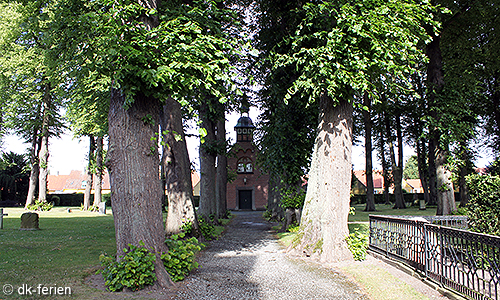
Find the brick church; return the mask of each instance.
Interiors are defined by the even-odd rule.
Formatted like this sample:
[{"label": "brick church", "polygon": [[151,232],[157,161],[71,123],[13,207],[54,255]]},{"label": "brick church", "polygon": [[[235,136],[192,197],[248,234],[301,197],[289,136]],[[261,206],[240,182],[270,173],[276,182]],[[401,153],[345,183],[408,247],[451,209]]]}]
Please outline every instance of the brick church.
[{"label": "brick church", "polygon": [[227,208],[231,210],[264,210],[267,204],[268,194],[268,186],[269,178],[268,174],[261,172],[261,169],[257,167],[257,162],[258,150],[253,141],[253,132],[255,128],[251,119],[248,117],[248,110],[242,113],[242,114],[234,128],[236,132],[237,136],[236,144],[232,148],[232,155],[229,156],[228,163],[229,172],[233,172],[237,174],[236,179],[227,185]]}]

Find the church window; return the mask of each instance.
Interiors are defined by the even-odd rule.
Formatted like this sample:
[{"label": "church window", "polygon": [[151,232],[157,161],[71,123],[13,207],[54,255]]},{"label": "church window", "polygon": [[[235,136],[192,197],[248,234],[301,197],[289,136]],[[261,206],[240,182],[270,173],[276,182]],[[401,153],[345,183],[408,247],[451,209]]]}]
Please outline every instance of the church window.
[{"label": "church window", "polygon": [[243,157],[239,159],[237,165],[237,172],[240,173],[253,173],[253,166],[252,161],[250,158],[246,157]]}]

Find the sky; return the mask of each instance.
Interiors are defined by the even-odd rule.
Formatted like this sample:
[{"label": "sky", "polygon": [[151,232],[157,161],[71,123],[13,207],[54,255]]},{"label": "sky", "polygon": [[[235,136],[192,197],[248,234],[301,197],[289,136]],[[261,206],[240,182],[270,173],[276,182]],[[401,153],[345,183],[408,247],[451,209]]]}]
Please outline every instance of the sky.
[{"label": "sky", "polygon": [[[71,170],[78,170],[83,171],[87,165],[88,145],[88,138],[78,139],[73,138],[71,134],[67,133],[60,138],[52,138],[49,142],[49,172],[53,175],[62,175],[69,174]],[[16,136],[11,135],[4,138],[2,150],[7,152],[12,151],[16,153],[26,153],[27,149],[29,145],[24,143]],[[365,166],[364,149],[364,142],[361,138],[353,147],[352,160],[354,170],[364,170]],[[186,140],[191,161],[193,162],[195,169],[199,171],[199,153],[199,139],[195,137],[188,137]],[[236,139],[234,128],[240,115],[239,113],[231,113],[226,116],[226,126],[227,138],[230,138],[233,144]],[[482,149],[476,162],[476,167],[486,167],[493,159],[492,153],[483,147],[479,147]],[[249,113],[250,118],[256,123],[260,111],[255,107],[251,107]],[[405,163],[410,156],[415,154],[412,148],[405,146],[403,153]],[[376,161],[375,151],[373,155],[374,163],[374,169],[381,169],[380,163]],[[197,128],[191,128],[188,133],[197,133]]]}]

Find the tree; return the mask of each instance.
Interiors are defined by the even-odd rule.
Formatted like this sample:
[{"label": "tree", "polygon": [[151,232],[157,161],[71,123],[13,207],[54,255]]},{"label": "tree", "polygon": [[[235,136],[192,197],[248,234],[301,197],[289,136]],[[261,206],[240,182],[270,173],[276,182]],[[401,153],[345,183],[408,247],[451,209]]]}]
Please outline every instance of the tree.
[{"label": "tree", "polygon": [[28,189],[29,171],[28,161],[25,156],[11,152],[7,153],[2,151],[0,162],[0,201],[15,201],[16,203],[20,203],[25,200]]},{"label": "tree", "polygon": [[403,173],[403,177],[405,180],[408,179],[419,179],[418,164],[418,157],[415,155],[413,155],[409,157],[404,166]]},{"label": "tree", "polygon": [[[290,191],[296,193],[302,189],[303,177],[308,172],[317,123],[318,107],[317,103],[310,104],[301,95],[294,95],[285,100],[288,90],[299,75],[293,66],[283,66],[277,67],[272,65],[274,53],[287,54],[292,48],[290,44],[283,42],[301,21],[295,10],[301,6],[298,1],[258,1],[259,9],[262,13],[259,19],[259,29],[256,47],[261,51],[259,68],[255,70],[257,79],[263,87],[259,93],[260,106],[263,111],[258,121],[258,131],[256,141],[260,150],[257,162],[270,174],[268,204],[267,208],[275,219],[279,220],[284,217],[284,210],[289,209],[295,211],[296,207],[284,207],[281,199]],[[286,230],[286,226],[281,230]]]},{"label": "tree", "polygon": [[163,107],[160,116],[160,126],[163,137],[162,165],[164,169],[163,173],[165,180],[165,184],[167,192],[168,206],[168,213],[165,228],[167,235],[176,234],[180,232],[181,228],[184,224],[191,223],[195,231],[195,234],[200,235],[197,219],[194,206],[190,162],[182,120],[183,115],[180,103],[169,97]]},{"label": "tree", "polygon": [[319,4],[308,4],[304,6],[306,17],[293,38],[293,52],[289,55],[281,55],[277,65],[295,65],[301,73],[290,90],[290,94],[299,93],[313,100],[318,100],[320,109],[318,131],[313,152],[307,193],[297,242],[291,245],[290,250],[296,253],[316,257],[323,261],[335,261],[349,259],[351,255],[347,249],[345,239],[347,235],[347,217],[349,210],[351,174],[352,121],[353,99],[354,94],[362,95],[366,92],[373,97],[373,83],[369,81],[370,75],[390,73],[403,80],[411,69],[409,63],[422,58],[415,44],[426,36],[419,22],[430,23],[429,6],[409,1],[401,1],[386,3],[367,1],[355,4],[325,1]]},{"label": "tree", "polygon": [[[162,104],[170,96],[185,106],[203,89],[223,101],[234,86],[230,80],[232,74],[229,62],[229,57],[236,57],[236,41],[227,39],[218,22],[214,20],[214,15],[231,18],[233,14],[227,11],[221,12],[213,1],[195,1],[186,5],[181,1],[170,1],[161,6],[154,0],[140,3],[126,1],[122,3],[79,2],[84,8],[69,9],[61,5],[61,24],[67,14],[77,13],[74,17],[79,21],[67,23],[63,34],[76,37],[76,46],[68,49],[76,50],[74,56],[82,58],[80,70],[84,74],[95,72],[112,80],[108,117],[109,125],[109,146],[107,164],[110,174],[118,257],[130,244],[137,245],[141,242],[156,255],[155,270],[158,285],[165,287],[172,284],[159,256],[168,250],[165,244],[161,208],[164,190],[159,177],[159,165],[157,141],[159,115]],[[63,49],[67,39],[62,39],[58,47]],[[99,102],[100,107],[108,103]],[[66,2],[70,5],[75,2]]]},{"label": "tree", "polygon": [[0,90],[8,105],[4,107],[6,126],[32,144],[31,158],[32,168],[30,188],[27,198],[26,205],[30,204],[34,201],[35,191],[38,182],[38,197],[40,201],[46,201],[48,156],[49,158],[48,145],[49,137],[58,135],[62,126],[58,119],[58,108],[61,102],[56,96],[54,87],[59,83],[53,75],[54,68],[49,54],[54,41],[51,32],[51,16],[53,7],[45,1],[32,1],[20,4],[16,3],[3,4],[2,12],[7,20],[2,26],[1,31],[5,33],[1,48],[4,52],[0,60],[3,74],[1,83],[5,84]]},{"label": "tree", "polygon": [[366,185],[367,189],[366,196],[367,194],[365,211],[375,211],[374,189],[373,178],[372,153],[372,132],[371,109],[371,100],[366,92],[363,96],[363,104],[365,107],[363,113],[365,129],[365,168],[367,187]]}]

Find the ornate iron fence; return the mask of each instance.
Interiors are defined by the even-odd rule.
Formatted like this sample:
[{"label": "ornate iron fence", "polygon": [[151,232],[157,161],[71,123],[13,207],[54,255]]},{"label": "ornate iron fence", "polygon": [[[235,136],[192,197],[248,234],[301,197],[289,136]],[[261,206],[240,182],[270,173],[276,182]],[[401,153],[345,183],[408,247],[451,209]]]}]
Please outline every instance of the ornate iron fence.
[{"label": "ornate iron fence", "polygon": [[427,277],[456,291],[470,299],[489,299],[500,300],[500,237],[476,233],[461,229],[444,227],[430,223],[437,221],[462,227],[464,221],[458,219],[446,221],[444,217],[439,217],[440,220],[431,220],[437,217],[404,217],[378,216],[370,215],[370,243],[369,248],[388,257],[400,260],[420,271]]}]

